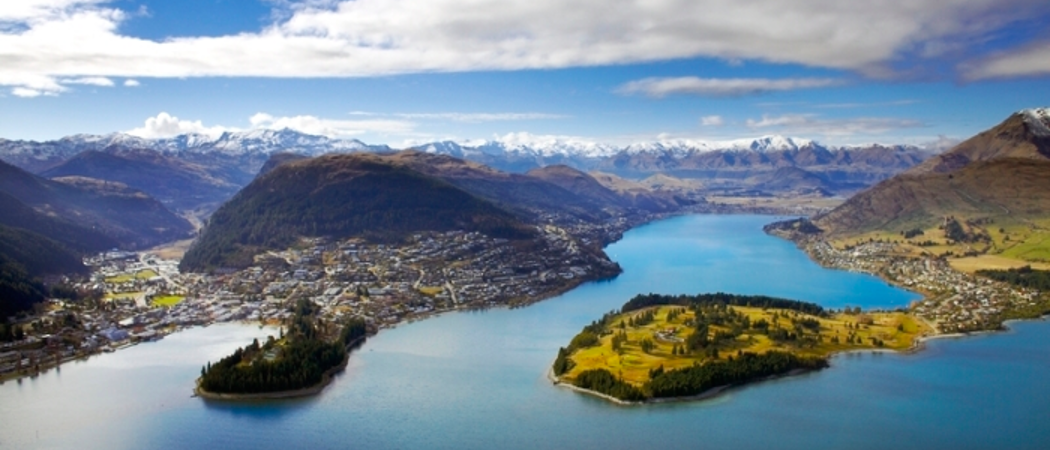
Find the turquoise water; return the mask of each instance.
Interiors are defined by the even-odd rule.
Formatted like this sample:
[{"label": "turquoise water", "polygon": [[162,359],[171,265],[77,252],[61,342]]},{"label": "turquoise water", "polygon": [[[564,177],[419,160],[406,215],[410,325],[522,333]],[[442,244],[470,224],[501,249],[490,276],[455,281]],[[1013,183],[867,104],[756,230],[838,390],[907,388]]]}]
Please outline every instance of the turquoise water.
[{"label": "turquoise water", "polygon": [[664,221],[634,230],[606,250],[626,271],[616,280],[583,286],[560,297],[521,309],[449,314],[381,332],[352,356],[348,367],[321,396],[307,400],[237,404],[208,403],[189,395],[203,360],[213,360],[265,332],[255,327],[229,324],[185,331],[165,339],[67,366],[34,379],[0,385],[0,448],[92,448],[107,449],[245,448],[684,448],[925,449],[1044,448],[1050,439],[1050,327],[1043,321],[1015,323],[1010,332],[980,337],[931,341],[927,350],[914,355],[854,354],[836,357],[830,370],[736,389],[718,398],[701,402],[622,407],[551,385],[544,375],[557,350],[586,324],[640,292],[691,293],[717,290],[794,297],[833,306],[853,305],[891,307],[904,305],[917,297],[868,276],[818,268],[790,244],[760,233],[769,216],[689,216]]}]

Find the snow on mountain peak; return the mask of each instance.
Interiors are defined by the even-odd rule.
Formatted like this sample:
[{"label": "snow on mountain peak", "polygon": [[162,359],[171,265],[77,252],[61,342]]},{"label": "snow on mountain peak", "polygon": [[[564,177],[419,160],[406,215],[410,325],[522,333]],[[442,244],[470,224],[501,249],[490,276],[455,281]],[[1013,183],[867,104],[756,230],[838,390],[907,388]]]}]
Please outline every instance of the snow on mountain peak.
[{"label": "snow on mountain peak", "polygon": [[1042,137],[1050,137],[1050,108],[1034,108],[1020,111],[1019,113],[1023,115],[1025,121],[1028,125],[1033,134]]}]

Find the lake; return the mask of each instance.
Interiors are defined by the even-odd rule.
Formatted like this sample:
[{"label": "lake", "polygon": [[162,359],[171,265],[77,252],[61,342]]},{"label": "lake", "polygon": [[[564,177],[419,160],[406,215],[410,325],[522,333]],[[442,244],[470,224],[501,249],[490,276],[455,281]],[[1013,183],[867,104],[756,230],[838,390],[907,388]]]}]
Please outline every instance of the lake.
[{"label": "lake", "polygon": [[545,375],[559,346],[564,346],[582,327],[639,293],[693,293],[718,291],[790,297],[829,306],[898,307],[919,298],[870,276],[820,268],[790,243],[761,233],[770,216],[694,216],[669,219],[634,229],[606,250],[625,272],[612,281],[587,284],[561,296],[525,308],[452,313],[380,332],[352,355],[348,366],[321,395],[310,399],[242,404],[210,403],[190,396],[202,365],[273,331],[237,323],[187,330],[164,339],[70,365],[38,377],[0,385],[0,448],[163,449],[196,448],[251,449],[334,448],[672,448],[929,449],[1044,448],[1050,437],[1050,326],[1043,321],[1013,323],[1009,332],[969,338],[934,340],[920,354],[851,354],[836,356],[828,370],[736,389],[707,401],[623,407],[552,385]]}]

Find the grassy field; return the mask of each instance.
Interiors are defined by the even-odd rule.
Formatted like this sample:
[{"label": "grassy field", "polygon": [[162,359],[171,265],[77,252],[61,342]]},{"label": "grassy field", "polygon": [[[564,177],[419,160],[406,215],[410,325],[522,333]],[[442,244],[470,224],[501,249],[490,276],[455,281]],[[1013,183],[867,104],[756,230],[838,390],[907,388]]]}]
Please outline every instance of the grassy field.
[{"label": "grassy field", "polygon": [[176,305],[184,300],[185,296],[171,295],[164,295],[162,296],[157,296],[153,298],[152,303],[154,306],[163,307],[171,307]]},{"label": "grassy field", "polygon": [[922,234],[906,240],[899,232],[877,231],[833,239],[829,242],[839,249],[864,243],[870,240],[896,243],[899,247],[899,255],[915,257],[948,255],[948,260],[956,270],[972,273],[982,269],[1005,269],[1029,265],[1037,269],[1050,269],[1050,220],[1023,220],[1011,218],[997,218],[988,223],[977,225],[965,224],[964,229],[971,234],[988,236],[988,240],[978,240],[974,242],[953,242],[946,237],[944,231],[938,227],[924,228]]},{"label": "grassy field", "polygon": [[1043,270],[1050,270],[1050,263],[1041,263],[1019,260],[996,255],[980,255],[975,257],[959,258],[949,260],[950,265],[956,270],[968,273],[973,273],[979,270],[985,269],[996,270],[1004,270],[1014,268],[1019,268],[1025,266],[1030,266],[1034,269]]},{"label": "grassy field", "polygon": [[444,291],[444,287],[440,286],[422,286],[417,290],[424,295],[432,297],[437,295]]},{"label": "grassy field", "polygon": [[[745,314],[753,324],[762,319],[786,329],[792,329],[792,318],[798,319],[811,318],[819,321],[820,341],[814,345],[803,347],[791,342],[776,342],[756,330],[748,330],[733,341],[719,347],[719,359],[725,359],[740,352],[763,353],[773,350],[785,351],[805,356],[826,356],[836,352],[879,348],[897,350],[905,350],[913,347],[917,338],[932,331],[930,327],[913,316],[903,313],[864,313],[857,315],[838,314],[827,319],[784,310],[743,307],[729,307],[735,311]],[[619,351],[612,350],[613,333],[602,336],[598,345],[577,350],[570,356],[576,366],[562,377],[569,380],[585,370],[603,368],[628,382],[639,387],[649,380],[649,370],[662,366],[667,370],[686,367],[713,360],[705,354],[673,354],[674,346],[682,346],[686,338],[695,331],[687,324],[693,317],[693,311],[687,311],[668,321],[668,312],[683,308],[679,306],[662,306],[657,308],[655,320],[645,326],[620,328],[619,324],[640,313],[636,311],[614,317],[606,330],[615,333],[624,331],[628,338]],[[661,339],[656,336],[657,331],[673,330],[674,337],[682,341],[676,342]],[[648,353],[642,350],[641,344],[647,338],[656,345]],[[846,343],[846,339],[852,332],[861,342]],[[710,335],[727,329],[712,325],[709,330]],[[874,346],[871,337],[883,341],[883,347]]]},{"label": "grassy field", "polygon": [[150,269],[146,269],[134,274],[124,274],[107,278],[105,279],[106,283],[115,284],[119,284],[129,282],[135,280],[146,280],[158,276],[156,272]]}]

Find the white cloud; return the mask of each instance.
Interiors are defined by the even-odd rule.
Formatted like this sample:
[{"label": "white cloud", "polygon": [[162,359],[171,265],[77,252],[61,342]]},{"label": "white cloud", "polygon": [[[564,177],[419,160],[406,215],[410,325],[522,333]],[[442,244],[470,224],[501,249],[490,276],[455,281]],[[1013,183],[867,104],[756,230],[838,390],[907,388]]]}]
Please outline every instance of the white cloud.
[{"label": "white cloud", "polygon": [[542,113],[471,113],[453,112],[431,113],[382,113],[362,111],[354,111],[349,114],[363,116],[382,116],[397,117],[407,119],[436,120],[443,120],[459,122],[477,123],[484,122],[540,120],[561,119],[569,117],[565,115]]},{"label": "white cloud", "polygon": [[82,77],[80,78],[64,79],[60,81],[63,84],[70,84],[87,85],[103,87],[112,87],[115,85],[113,81],[104,77]]},{"label": "white cloud", "polygon": [[747,127],[754,130],[772,128],[777,128],[778,132],[807,135],[818,134],[826,136],[847,136],[873,134],[882,134],[887,132],[901,129],[923,127],[923,123],[915,120],[896,118],[869,117],[836,119],[825,119],[813,114],[786,114],[779,116],[773,116],[763,115],[760,120],[749,119],[745,122]]},{"label": "white cloud", "polygon": [[165,112],[161,112],[157,116],[146,119],[143,126],[129,131],[126,133],[148,139],[167,138],[184,134],[197,133],[216,137],[227,131],[234,131],[234,129],[227,128],[219,126],[210,127],[204,126],[200,120],[196,121],[182,120]]},{"label": "white cloud", "polygon": [[700,122],[702,126],[709,127],[716,127],[724,125],[725,122],[722,116],[718,115],[711,115],[707,116],[701,117]]},{"label": "white cloud", "polygon": [[415,124],[409,121],[380,119],[370,120],[352,120],[328,119],[307,115],[303,115],[287,117],[277,117],[264,113],[257,113],[249,119],[253,128],[278,129],[290,129],[313,135],[321,135],[334,138],[353,136],[368,133],[408,133],[414,129]]},{"label": "white cloud", "polygon": [[396,116],[412,119],[425,119],[448,120],[460,122],[482,122],[536,120],[559,119],[569,117],[564,115],[540,113],[403,113]]},{"label": "white cloud", "polygon": [[1046,75],[1050,74],[1050,42],[1043,42],[1017,50],[996,55],[981,61],[967,63],[961,66],[961,70],[965,79],[972,81],[987,79]]},{"label": "white cloud", "polygon": [[[334,138],[339,138],[359,135],[367,133],[390,134],[410,134],[413,130],[416,123],[400,120],[349,120],[329,119],[306,115],[292,116],[275,116],[261,112],[249,117],[250,129],[269,129],[274,130],[289,129],[312,135],[318,135]],[[161,112],[155,116],[147,118],[143,126],[127,131],[127,134],[149,139],[168,138],[180,135],[194,133],[203,134],[216,138],[226,131],[243,131],[239,128],[223,126],[205,126],[201,120],[194,121],[181,119],[166,112]]]},{"label": "white cloud", "polygon": [[714,78],[678,77],[676,78],[649,78],[628,82],[616,90],[621,94],[642,94],[656,98],[661,98],[670,95],[680,95],[685,94],[716,97],[750,95],[759,94],[774,91],[783,91],[834,86],[844,84],[842,80],[826,78],[799,78],[777,79],[753,78]]},{"label": "white cloud", "polygon": [[34,89],[21,87],[17,87],[12,89],[11,93],[15,96],[25,98],[32,98],[47,94],[47,92],[42,91]]},{"label": "white cloud", "polygon": [[128,79],[124,81],[123,85],[126,87],[137,87],[141,85],[142,84],[138,81],[134,79]]},{"label": "white cloud", "polygon": [[222,36],[184,37],[155,41],[120,34],[120,24],[128,20],[142,20],[117,8],[124,3],[102,0],[28,0],[0,2],[0,85],[33,89],[26,80],[83,77],[347,77],[442,71],[510,70],[620,64],[705,56],[743,62],[754,60],[851,70],[883,76],[913,57],[912,66],[923,66],[922,58],[943,53],[930,50],[979,39],[1013,22],[1039,16],[1050,7],[1044,0],[942,0],[938,1],[890,0],[875,2],[819,0],[788,2],[781,0],[666,0],[658,2],[610,2],[595,0],[439,0],[274,1],[280,11],[273,23],[258,31]]}]

